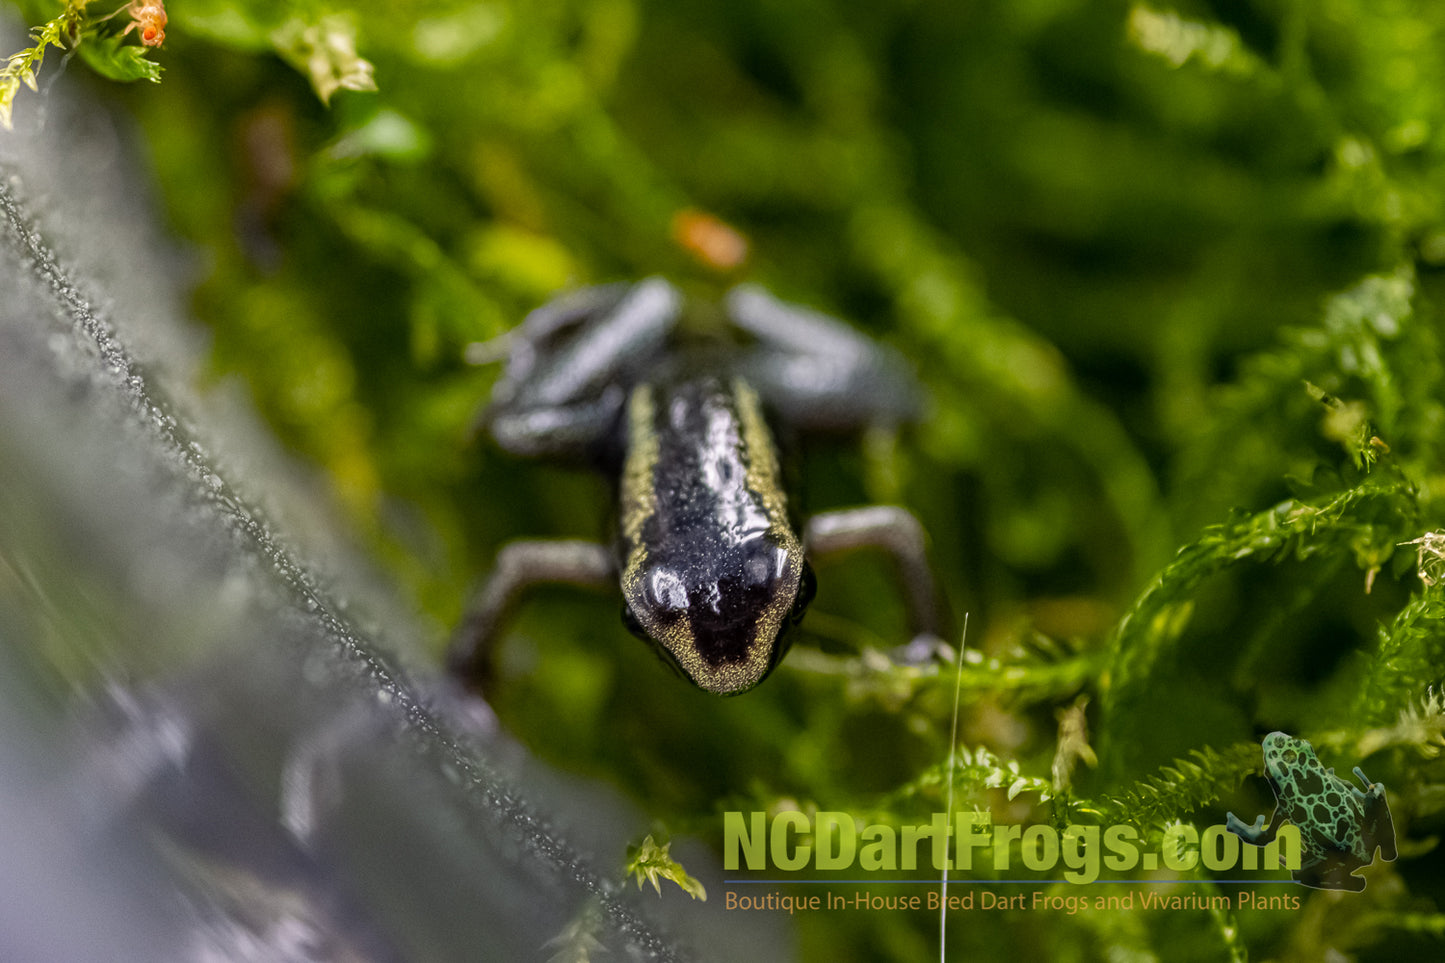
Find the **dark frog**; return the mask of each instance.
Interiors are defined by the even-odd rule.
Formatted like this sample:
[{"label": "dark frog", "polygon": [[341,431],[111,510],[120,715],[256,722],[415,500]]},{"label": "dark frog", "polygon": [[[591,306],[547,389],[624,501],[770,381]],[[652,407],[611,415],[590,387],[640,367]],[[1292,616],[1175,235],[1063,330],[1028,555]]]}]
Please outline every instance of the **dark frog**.
[{"label": "dark frog", "polygon": [[1248,827],[1231,812],[1227,814],[1226,828],[1249,843],[1262,846],[1272,842],[1286,818],[1301,831],[1301,863],[1292,878],[1309,887],[1324,889],[1364,890],[1366,882],[1353,871],[1371,864],[1376,847],[1387,862],[1397,857],[1395,832],[1383,785],[1371,782],[1358,766],[1352,771],[1365,787],[1364,792],[1335,775],[1334,768],[1323,768],[1309,742],[1275,731],[1263,739],[1265,774],[1277,798],[1277,807],[1267,827],[1262,814]]},{"label": "dark frog", "polygon": [[506,367],[484,416],[485,426],[501,447],[515,454],[585,461],[616,483],[616,535],[610,545],[576,541],[522,541],[503,546],[493,572],[464,618],[451,651],[452,668],[480,688],[487,684],[492,650],[508,611],[531,585],[549,581],[620,588],[624,623],[697,687],[720,694],[740,693],[758,684],[778,665],[815,590],[810,559],[873,545],[895,558],[912,621],[912,641],[899,651],[919,660],[941,651],[935,595],[920,525],[907,510],[894,506],[872,506],[817,514],[799,531],[790,512],[774,431],[796,434],[896,425],[916,417],[921,395],[903,359],[830,317],[778,301],[758,287],[733,288],[719,309],[687,305],[677,289],[660,279],[582,289],[537,309],[508,338]]}]

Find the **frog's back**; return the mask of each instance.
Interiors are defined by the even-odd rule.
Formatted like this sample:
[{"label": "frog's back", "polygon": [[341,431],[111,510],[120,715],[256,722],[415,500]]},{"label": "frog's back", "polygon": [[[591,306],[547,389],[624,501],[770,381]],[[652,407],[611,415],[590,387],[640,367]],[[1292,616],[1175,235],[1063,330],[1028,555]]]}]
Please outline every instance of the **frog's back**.
[{"label": "frog's back", "polygon": [[621,526],[628,551],[636,545],[671,545],[682,555],[706,555],[789,527],[776,450],[757,395],[744,381],[720,371],[714,375],[690,375],[638,382],[631,390],[626,422],[626,461],[621,482]]}]

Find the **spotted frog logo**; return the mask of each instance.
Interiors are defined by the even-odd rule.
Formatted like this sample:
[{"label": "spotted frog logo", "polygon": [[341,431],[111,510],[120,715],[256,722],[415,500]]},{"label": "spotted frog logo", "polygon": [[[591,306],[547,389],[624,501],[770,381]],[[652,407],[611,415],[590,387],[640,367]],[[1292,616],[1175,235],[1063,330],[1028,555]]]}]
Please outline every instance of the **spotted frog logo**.
[{"label": "spotted frog logo", "polygon": [[1272,842],[1286,819],[1299,829],[1302,849],[1300,865],[1292,874],[1296,881],[1311,888],[1362,891],[1367,882],[1354,871],[1372,864],[1377,847],[1385,861],[1397,858],[1396,836],[1383,784],[1371,782],[1357,765],[1352,772],[1365,787],[1363,791],[1322,766],[1309,742],[1277,731],[1266,736],[1262,743],[1266,776],[1278,802],[1267,826],[1262,814],[1250,826],[1228,812],[1225,827],[1246,842],[1260,847]]}]

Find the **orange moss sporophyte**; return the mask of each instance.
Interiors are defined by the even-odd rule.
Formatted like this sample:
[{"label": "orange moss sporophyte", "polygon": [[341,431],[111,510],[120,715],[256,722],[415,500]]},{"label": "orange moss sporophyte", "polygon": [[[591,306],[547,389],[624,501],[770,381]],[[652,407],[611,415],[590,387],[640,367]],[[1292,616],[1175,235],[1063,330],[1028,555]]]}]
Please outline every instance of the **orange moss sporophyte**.
[{"label": "orange moss sporophyte", "polygon": [[714,215],[692,208],[677,211],[671,222],[672,239],[702,264],[716,271],[725,272],[741,268],[748,258],[750,245],[746,237],[738,230]]},{"label": "orange moss sporophyte", "polygon": [[169,21],[162,0],[132,0],[125,9],[134,20],[122,32],[122,37],[135,30],[144,46],[156,47],[162,44],[165,38],[165,26]]},{"label": "orange moss sporophyte", "polygon": [[[162,0],[130,0],[130,2],[103,17],[97,18],[96,23],[104,22],[123,13],[132,19],[121,32],[120,36],[124,37],[134,31],[144,47],[158,47],[164,42],[168,16]],[[76,5],[81,9],[85,8],[86,2]]]}]

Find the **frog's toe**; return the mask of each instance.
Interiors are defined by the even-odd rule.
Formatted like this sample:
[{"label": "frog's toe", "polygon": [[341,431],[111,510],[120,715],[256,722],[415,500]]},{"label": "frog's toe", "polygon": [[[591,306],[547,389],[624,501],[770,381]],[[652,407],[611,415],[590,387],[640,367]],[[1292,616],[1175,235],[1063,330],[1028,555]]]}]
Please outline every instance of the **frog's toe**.
[{"label": "frog's toe", "polygon": [[1359,892],[1365,889],[1366,883],[1365,879],[1351,872],[1352,866],[1345,864],[1328,864],[1322,863],[1312,867],[1304,867],[1292,875],[1296,881],[1306,886],[1317,889],[1340,890],[1351,892]]},{"label": "frog's toe", "polygon": [[1247,842],[1254,843],[1259,839],[1265,824],[1266,818],[1263,814],[1259,815],[1252,824],[1246,824],[1229,811],[1226,815],[1226,829],[1242,838]]},{"label": "frog's toe", "polygon": [[907,643],[889,651],[889,659],[896,664],[913,667],[922,667],[942,663],[953,663],[958,656],[953,647],[936,635],[925,632],[916,636]]}]

